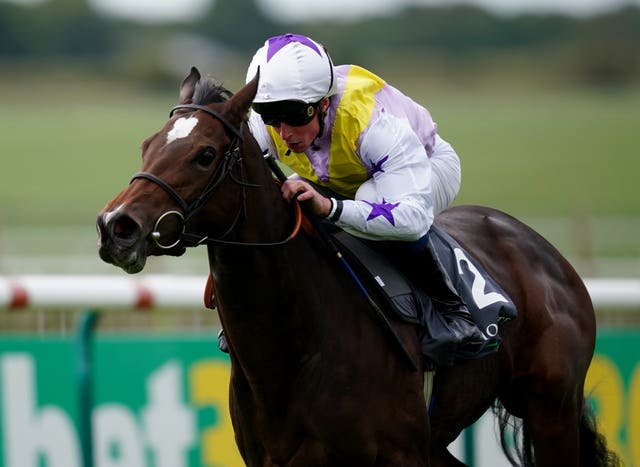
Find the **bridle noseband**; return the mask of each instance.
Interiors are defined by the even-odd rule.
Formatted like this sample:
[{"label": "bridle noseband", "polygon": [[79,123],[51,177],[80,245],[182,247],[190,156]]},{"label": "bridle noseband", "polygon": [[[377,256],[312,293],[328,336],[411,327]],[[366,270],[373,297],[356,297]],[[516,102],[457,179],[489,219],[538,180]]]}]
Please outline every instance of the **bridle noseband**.
[{"label": "bridle noseband", "polygon": [[[245,141],[242,134],[243,124],[238,129],[234,126],[220,113],[208,107],[194,104],[182,104],[171,109],[169,116],[172,117],[176,111],[184,109],[205,112],[222,123],[227,131],[233,134],[234,138],[201,194],[192,203],[187,203],[173,187],[159,177],[149,172],[140,171],[132,176],[130,184],[137,179],[145,179],[154,183],[163,189],[176,203],[182,212],[173,210],[163,213],[158,219],[151,234],[152,238],[158,247],[165,250],[173,248],[181,244],[186,247],[191,247],[203,244],[210,244],[244,246],[273,246],[285,244],[296,235],[299,229],[301,221],[301,211],[296,202],[296,226],[292,234],[283,241],[270,243],[241,243],[222,240],[234,230],[244,211],[247,187],[259,187],[259,185],[250,184],[245,181],[244,172],[240,163],[240,180],[232,172],[234,166],[241,162],[240,143]],[[186,225],[190,218],[209,201],[218,187],[227,177],[242,187],[241,198],[237,212],[231,225],[223,235],[215,239],[205,236],[199,236],[185,232]],[[176,240],[166,244],[162,242],[160,227],[161,223],[166,220],[169,216],[177,216],[182,226],[182,230]]]}]

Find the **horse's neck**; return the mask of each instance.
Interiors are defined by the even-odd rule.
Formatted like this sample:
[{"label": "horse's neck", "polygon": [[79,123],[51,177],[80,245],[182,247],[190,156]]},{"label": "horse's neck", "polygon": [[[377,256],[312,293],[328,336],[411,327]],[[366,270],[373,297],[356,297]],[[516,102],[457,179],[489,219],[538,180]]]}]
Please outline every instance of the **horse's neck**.
[{"label": "horse's neck", "polygon": [[[243,370],[251,372],[252,378],[266,389],[274,382],[287,380],[287,372],[293,373],[307,356],[317,351],[318,344],[313,342],[313,329],[323,318],[319,303],[313,301],[316,276],[321,272],[312,270],[316,266],[306,261],[304,239],[298,239],[297,243],[281,247],[229,248],[210,248],[211,270],[217,293],[216,301],[222,324]],[[279,362],[275,368],[272,362]],[[283,372],[276,376],[274,372]]]},{"label": "horse's neck", "polygon": [[[278,370],[289,371],[296,368],[306,356],[318,351],[319,344],[312,341],[319,336],[318,328],[328,326],[336,307],[329,305],[326,298],[345,293],[336,273],[337,266],[329,252],[306,233],[300,232],[296,237],[280,246],[209,246],[210,267],[216,291],[216,301],[223,326],[237,359],[242,361],[242,368],[251,368],[253,378],[274,380],[274,375],[268,373],[273,361],[279,361]],[[283,200],[279,189],[268,171],[256,163],[254,167],[247,167],[247,183],[260,184],[260,188],[246,188],[246,211],[235,240],[263,243],[281,242],[294,232],[295,220],[294,208]]]},{"label": "horse's neck", "polygon": [[274,180],[271,172],[267,167],[261,156],[255,157],[248,156],[245,161],[244,172],[241,177],[248,185],[243,188],[244,192],[241,216],[238,227],[232,234],[240,241],[258,243],[273,243],[281,241],[290,234],[293,222],[292,210],[282,198],[279,187]]},{"label": "horse's neck", "polygon": [[[260,184],[260,188],[246,188],[245,214],[232,241],[257,243],[261,246],[210,246],[208,251],[210,268],[218,296],[216,297],[222,320],[235,328],[254,331],[254,323],[264,321],[263,328],[288,325],[284,320],[295,319],[286,314],[296,294],[293,289],[297,286],[313,286],[313,276],[326,274],[326,268],[315,268],[318,247],[302,233],[295,234],[296,217],[294,207],[283,201],[279,188],[268,173],[256,171],[254,177],[247,176],[247,182]],[[285,244],[275,246],[270,244],[281,242]],[[287,240],[294,233],[294,238]]]},{"label": "horse's neck", "polygon": [[[233,310],[233,317],[267,315],[293,300],[296,287],[312,287],[317,278],[324,274],[320,265],[314,263],[313,247],[307,239],[298,236],[282,246],[265,246],[209,247],[209,260],[211,272],[219,298],[226,302],[222,312]],[[287,315],[278,312],[279,320],[285,319]]]}]

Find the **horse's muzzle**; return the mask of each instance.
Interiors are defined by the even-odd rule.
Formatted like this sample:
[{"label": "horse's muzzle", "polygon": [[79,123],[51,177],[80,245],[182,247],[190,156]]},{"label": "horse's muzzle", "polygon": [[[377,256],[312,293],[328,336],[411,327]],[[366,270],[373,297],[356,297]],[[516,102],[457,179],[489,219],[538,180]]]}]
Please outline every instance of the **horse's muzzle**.
[{"label": "horse's muzzle", "polygon": [[96,226],[98,234],[98,240],[99,254],[102,260],[108,263],[114,264],[129,273],[135,273],[142,270],[146,262],[145,245],[146,241],[142,236],[142,229],[136,221],[126,214],[115,211],[111,212],[103,213],[98,216]]}]

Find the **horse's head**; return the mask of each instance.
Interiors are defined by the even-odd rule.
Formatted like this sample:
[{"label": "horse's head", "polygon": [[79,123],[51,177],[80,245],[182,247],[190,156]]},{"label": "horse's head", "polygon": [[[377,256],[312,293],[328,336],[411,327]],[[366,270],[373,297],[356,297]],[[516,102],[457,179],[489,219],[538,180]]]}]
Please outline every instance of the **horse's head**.
[{"label": "horse's head", "polygon": [[145,267],[147,256],[164,254],[179,255],[184,252],[185,242],[184,229],[204,235],[203,217],[210,219],[206,233],[222,236],[228,235],[238,221],[243,207],[243,194],[247,185],[240,155],[245,138],[252,139],[244,123],[256,91],[257,77],[234,95],[207,79],[202,79],[197,69],[193,68],[181,85],[179,105],[172,110],[170,118],[163,128],[142,143],[142,170],[134,175],[128,187],[107,204],[97,217],[99,253],[103,260],[120,267],[129,273],[137,273]]}]

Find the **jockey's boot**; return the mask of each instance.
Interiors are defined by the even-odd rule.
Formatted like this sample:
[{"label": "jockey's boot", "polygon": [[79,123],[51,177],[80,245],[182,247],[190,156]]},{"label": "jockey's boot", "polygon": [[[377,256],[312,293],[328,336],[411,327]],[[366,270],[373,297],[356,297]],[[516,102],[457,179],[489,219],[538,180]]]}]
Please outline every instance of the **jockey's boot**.
[{"label": "jockey's boot", "polygon": [[218,334],[218,344],[219,350],[223,352],[228,354],[229,353],[229,349],[226,338],[224,332],[225,331],[221,328]]},{"label": "jockey's boot", "polygon": [[438,256],[430,238],[424,247],[419,251],[416,265],[420,270],[420,283],[424,288],[437,311],[445,318],[450,329],[459,340],[462,347],[466,344],[477,345],[485,343],[486,339],[474,321],[465,303],[459,296]]}]

